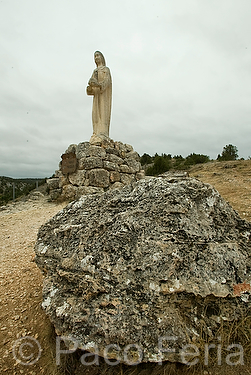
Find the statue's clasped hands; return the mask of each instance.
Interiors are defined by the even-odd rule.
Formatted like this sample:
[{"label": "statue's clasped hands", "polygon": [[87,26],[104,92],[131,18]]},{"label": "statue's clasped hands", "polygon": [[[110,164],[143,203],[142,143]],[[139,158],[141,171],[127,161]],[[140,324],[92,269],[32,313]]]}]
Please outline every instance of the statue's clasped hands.
[{"label": "statue's clasped hands", "polygon": [[90,95],[94,95],[98,93],[100,93],[101,89],[101,86],[95,79],[91,78],[88,83],[89,86],[87,86],[87,94]]}]

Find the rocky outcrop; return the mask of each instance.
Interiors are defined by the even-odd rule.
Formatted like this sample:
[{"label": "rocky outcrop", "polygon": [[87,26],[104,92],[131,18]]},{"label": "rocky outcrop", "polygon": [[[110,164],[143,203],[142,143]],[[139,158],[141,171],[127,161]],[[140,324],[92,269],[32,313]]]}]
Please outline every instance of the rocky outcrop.
[{"label": "rocky outcrop", "polygon": [[77,145],[70,145],[62,156],[62,160],[59,165],[59,170],[56,172],[54,177],[47,180],[47,183],[51,199],[55,200],[59,198],[62,200],[73,200],[85,194],[103,193],[105,190],[122,187],[127,184],[138,181],[140,179],[144,178],[145,174],[141,167],[140,160],[138,153],[134,151],[132,146],[121,142],[115,142],[110,139],[102,140],[96,144],[88,142],[83,142]]},{"label": "rocky outcrop", "polygon": [[142,361],[158,361],[162,360],[181,361],[179,351],[188,343],[195,343],[202,337],[213,337],[223,322],[237,320],[246,316],[251,305],[250,298],[251,269],[250,244],[251,225],[237,214],[212,186],[192,178],[168,176],[138,181],[135,186],[129,185],[120,190],[115,189],[100,195],[85,196],[70,204],[40,228],[36,245],[36,263],[45,274],[43,307],[53,323],[59,335],[76,338],[81,348],[97,352],[105,357],[116,358],[121,355],[116,348],[122,351],[129,348],[132,359],[140,352]]}]

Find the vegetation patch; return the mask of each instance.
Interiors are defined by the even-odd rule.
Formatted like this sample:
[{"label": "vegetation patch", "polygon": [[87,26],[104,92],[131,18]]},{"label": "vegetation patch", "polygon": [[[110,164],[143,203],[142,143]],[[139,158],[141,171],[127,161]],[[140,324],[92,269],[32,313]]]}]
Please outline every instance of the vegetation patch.
[{"label": "vegetation patch", "polygon": [[11,177],[0,176],[0,205],[4,205],[8,203],[8,202],[12,200],[29,194],[29,192],[35,189],[37,185],[39,186],[45,183],[45,179],[35,179],[31,178],[19,179],[9,178]]}]

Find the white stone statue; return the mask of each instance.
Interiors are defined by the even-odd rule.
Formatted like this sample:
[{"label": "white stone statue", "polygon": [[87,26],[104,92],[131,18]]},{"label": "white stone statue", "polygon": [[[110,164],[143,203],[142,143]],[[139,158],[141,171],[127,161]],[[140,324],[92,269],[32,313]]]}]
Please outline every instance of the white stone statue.
[{"label": "white stone statue", "polygon": [[97,50],[94,54],[94,59],[97,66],[92,75],[88,83],[87,90],[87,95],[93,95],[92,121],[93,123],[93,134],[90,141],[92,143],[98,142],[100,140],[109,138],[109,132],[111,112],[112,92],[112,81],[110,71],[108,67],[106,67],[105,59],[102,53]]}]

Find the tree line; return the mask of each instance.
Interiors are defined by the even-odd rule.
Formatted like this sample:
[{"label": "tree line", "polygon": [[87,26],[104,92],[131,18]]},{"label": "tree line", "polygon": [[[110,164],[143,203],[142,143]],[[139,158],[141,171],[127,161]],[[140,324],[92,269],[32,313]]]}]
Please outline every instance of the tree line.
[{"label": "tree line", "polygon": [[[192,153],[185,158],[181,155],[174,155],[162,153],[161,155],[155,154],[153,157],[145,153],[141,156],[140,161],[146,172],[146,175],[157,175],[165,172],[171,169],[178,170],[185,170],[192,166],[197,164],[206,163],[210,161],[210,157],[207,155]],[[218,154],[217,159],[219,161],[223,161],[236,160],[238,157],[238,150],[236,146],[230,144],[223,147],[222,154]]]},{"label": "tree line", "polygon": [[19,198],[19,197],[28,195],[30,192],[36,188],[36,182],[38,181],[39,186],[45,183],[45,179],[37,178],[39,179],[28,179],[30,178],[19,179],[9,178],[11,177],[0,176],[0,206],[3,205],[7,204],[9,201],[13,199],[13,189],[15,189],[15,198]]}]

